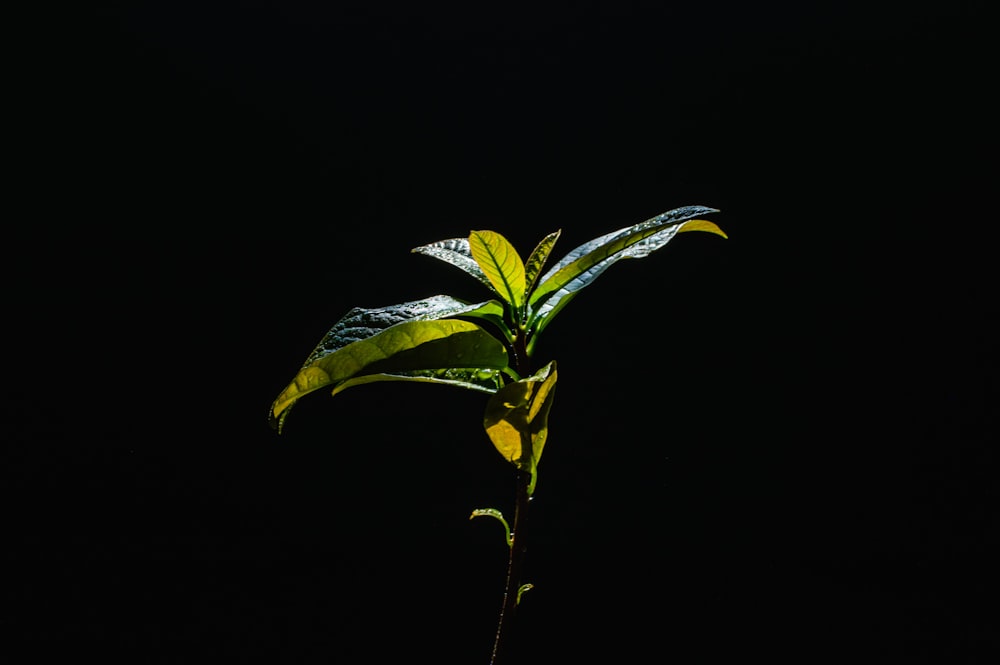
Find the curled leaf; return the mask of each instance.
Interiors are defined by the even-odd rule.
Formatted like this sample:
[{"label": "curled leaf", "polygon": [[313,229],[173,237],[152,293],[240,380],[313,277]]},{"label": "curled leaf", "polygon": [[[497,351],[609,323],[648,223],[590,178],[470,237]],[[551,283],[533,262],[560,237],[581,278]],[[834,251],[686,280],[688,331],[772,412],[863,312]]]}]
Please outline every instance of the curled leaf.
[{"label": "curled leaf", "polygon": [[508,522],[505,519],[499,510],[491,508],[474,509],[470,516],[470,520],[480,516],[489,516],[499,520],[502,524],[505,530],[506,543],[510,548],[512,545],[513,539]]}]

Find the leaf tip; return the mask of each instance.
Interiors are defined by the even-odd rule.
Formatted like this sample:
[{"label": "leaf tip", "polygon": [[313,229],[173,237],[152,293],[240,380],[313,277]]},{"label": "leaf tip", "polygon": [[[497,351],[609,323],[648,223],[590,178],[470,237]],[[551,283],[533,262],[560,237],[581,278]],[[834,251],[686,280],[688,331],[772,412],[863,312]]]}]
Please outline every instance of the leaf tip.
[{"label": "leaf tip", "polygon": [[283,433],[285,421],[291,409],[294,404],[294,400],[290,401],[283,401],[279,398],[272,405],[268,411],[268,422],[271,428],[279,435]]},{"label": "leaf tip", "polygon": [[683,223],[678,230],[678,232],[684,232],[699,231],[711,233],[718,235],[727,240],[729,236],[716,224],[707,220],[697,219],[692,219]]}]

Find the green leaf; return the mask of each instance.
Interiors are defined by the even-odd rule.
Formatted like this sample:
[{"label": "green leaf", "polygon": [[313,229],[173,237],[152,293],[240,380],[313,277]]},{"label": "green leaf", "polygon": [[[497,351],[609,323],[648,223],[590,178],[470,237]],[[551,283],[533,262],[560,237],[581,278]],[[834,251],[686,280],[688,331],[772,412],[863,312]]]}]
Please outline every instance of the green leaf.
[{"label": "green leaf", "polygon": [[490,300],[474,305],[470,305],[460,314],[455,316],[465,319],[470,318],[486,321],[495,326],[510,342],[514,341],[515,334],[507,323],[504,317],[505,311],[504,305],[496,300]]},{"label": "green leaf", "polygon": [[505,530],[505,537],[508,547],[512,547],[512,536],[509,525],[501,511],[491,508],[485,508],[483,509],[477,509],[473,510],[470,516],[470,520],[480,516],[488,516],[493,517],[501,522]]},{"label": "green leaf", "polygon": [[374,310],[355,308],[330,330],[292,380],[273,403],[270,414],[272,423],[280,432],[291,407],[305,395],[328,386],[335,394],[351,386],[378,381],[416,381],[440,383],[487,391],[500,384],[495,371],[505,370],[508,363],[506,351],[501,341],[473,322],[441,317],[470,310],[468,305],[457,306],[457,300],[443,296]]},{"label": "green leaf", "polygon": [[303,367],[308,365],[322,357],[328,355],[353,342],[371,337],[392,326],[406,321],[431,320],[462,316],[475,316],[480,313],[489,311],[488,303],[470,304],[447,295],[439,295],[379,308],[353,308],[332,327],[324,336],[304,362]]},{"label": "green leaf", "polygon": [[529,256],[528,260],[525,265],[525,277],[527,285],[526,292],[526,297],[530,294],[535,287],[542,269],[551,253],[553,247],[561,234],[561,229],[547,235],[535,248]]},{"label": "green leaf", "polygon": [[524,263],[513,246],[501,235],[492,231],[472,231],[469,238],[469,244],[472,256],[487,277],[496,293],[513,308],[516,322],[520,320],[519,315],[523,308],[526,288],[526,275]]},{"label": "green leaf", "polygon": [[547,426],[548,415],[552,406],[557,375],[555,361],[552,361],[533,376],[503,386],[489,400],[484,417],[484,428],[495,447],[502,456],[521,470],[531,473],[532,478],[529,487],[529,494],[533,493],[537,475],[536,468],[542,454],[548,431]]},{"label": "green leaf", "polygon": [[501,370],[489,368],[442,368],[431,370],[416,370],[404,372],[372,374],[362,375],[339,383],[332,390],[331,395],[335,396],[348,388],[369,383],[388,381],[401,382],[419,382],[446,385],[492,394],[502,386],[501,377]]},{"label": "green leaf", "polygon": [[714,223],[693,219],[697,216],[719,211],[701,206],[688,206],[663,213],[641,223],[612,232],[584,244],[570,252],[542,277],[538,286],[530,295],[528,303],[532,310],[527,325],[528,332],[533,336],[532,343],[551,320],[580,290],[591,283],[610,266],[622,259],[631,258],[642,258],[663,247],[680,231],[690,224],[689,230],[707,231],[726,236]]}]

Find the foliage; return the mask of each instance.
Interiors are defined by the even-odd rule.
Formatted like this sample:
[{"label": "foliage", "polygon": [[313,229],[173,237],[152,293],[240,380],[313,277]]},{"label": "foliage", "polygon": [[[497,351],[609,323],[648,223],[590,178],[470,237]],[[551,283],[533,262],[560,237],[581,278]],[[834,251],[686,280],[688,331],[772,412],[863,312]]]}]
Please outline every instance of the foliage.
[{"label": "foliage", "polygon": [[689,206],[665,212],[643,222],[596,238],[569,252],[543,275],[542,271],[561,232],[553,232],[541,240],[524,262],[504,236],[492,231],[472,231],[468,238],[454,238],[414,248],[413,252],[440,259],[468,273],[491,290],[495,298],[471,305],[446,294],[375,309],[354,308],[335,324],[306,359],[300,370],[272,404],[270,418],[280,432],[294,404],[305,395],[329,387],[334,395],[350,387],[378,381],[415,381],[437,383],[491,393],[531,372],[530,362],[538,337],[556,315],[584,288],[620,259],[645,257],[666,245],[678,232],[701,231],[726,236],[716,224],[697,217],[718,211],[704,206]]},{"label": "foliage", "polygon": [[501,659],[513,611],[532,584],[520,584],[521,568],[525,550],[524,527],[528,503],[536,488],[537,468],[547,439],[549,414],[553,403],[557,373],[554,359],[535,372],[532,358],[538,337],[556,315],[582,290],[618,260],[645,257],[666,245],[678,232],[701,231],[727,237],[717,225],[698,216],[718,211],[701,206],[689,206],[665,212],[644,222],[603,235],[574,249],[542,274],[561,231],[545,235],[525,261],[505,237],[490,230],[472,231],[467,238],[455,238],[417,247],[411,251],[447,262],[481,282],[495,297],[473,305],[444,294],[376,309],[354,308],[335,324],[306,359],[299,371],[271,405],[270,420],[279,433],[297,400],[324,387],[335,395],[353,386],[382,381],[410,381],[436,383],[490,393],[483,419],[484,429],[497,451],[516,468],[515,516],[512,526],[496,508],[475,509],[469,517],[492,516],[503,524],[510,553],[505,594],[491,660],[494,665]]}]

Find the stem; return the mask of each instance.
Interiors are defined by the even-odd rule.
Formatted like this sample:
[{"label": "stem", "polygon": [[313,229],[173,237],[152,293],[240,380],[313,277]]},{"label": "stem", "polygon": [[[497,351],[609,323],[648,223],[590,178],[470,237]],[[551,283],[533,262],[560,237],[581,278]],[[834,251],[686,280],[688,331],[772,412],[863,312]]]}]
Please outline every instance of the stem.
[{"label": "stem", "polygon": [[512,532],[512,541],[510,547],[505,590],[490,665],[501,665],[509,644],[517,602],[525,553],[527,549],[526,540],[526,521],[530,497],[528,491],[531,476],[529,472],[518,470],[516,477],[516,501]]},{"label": "stem", "polygon": [[[518,468],[516,475],[515,513],[511,530],[512,538],[510,544],[506,583],[490,665],[502,665],[509,650],[510,636],[513,631],[513,622],[518,600],[524,559],[527,548],[527,535],[526,524],[530,497],[529,490],[532,473]],[[527,352],[525,330],[519,326],[517,335],[511,348],[513,364],[520,376],[525,377],[531,374],[530,358]],[[522,454],[532,455],[530,437],[524,437]]]}]

